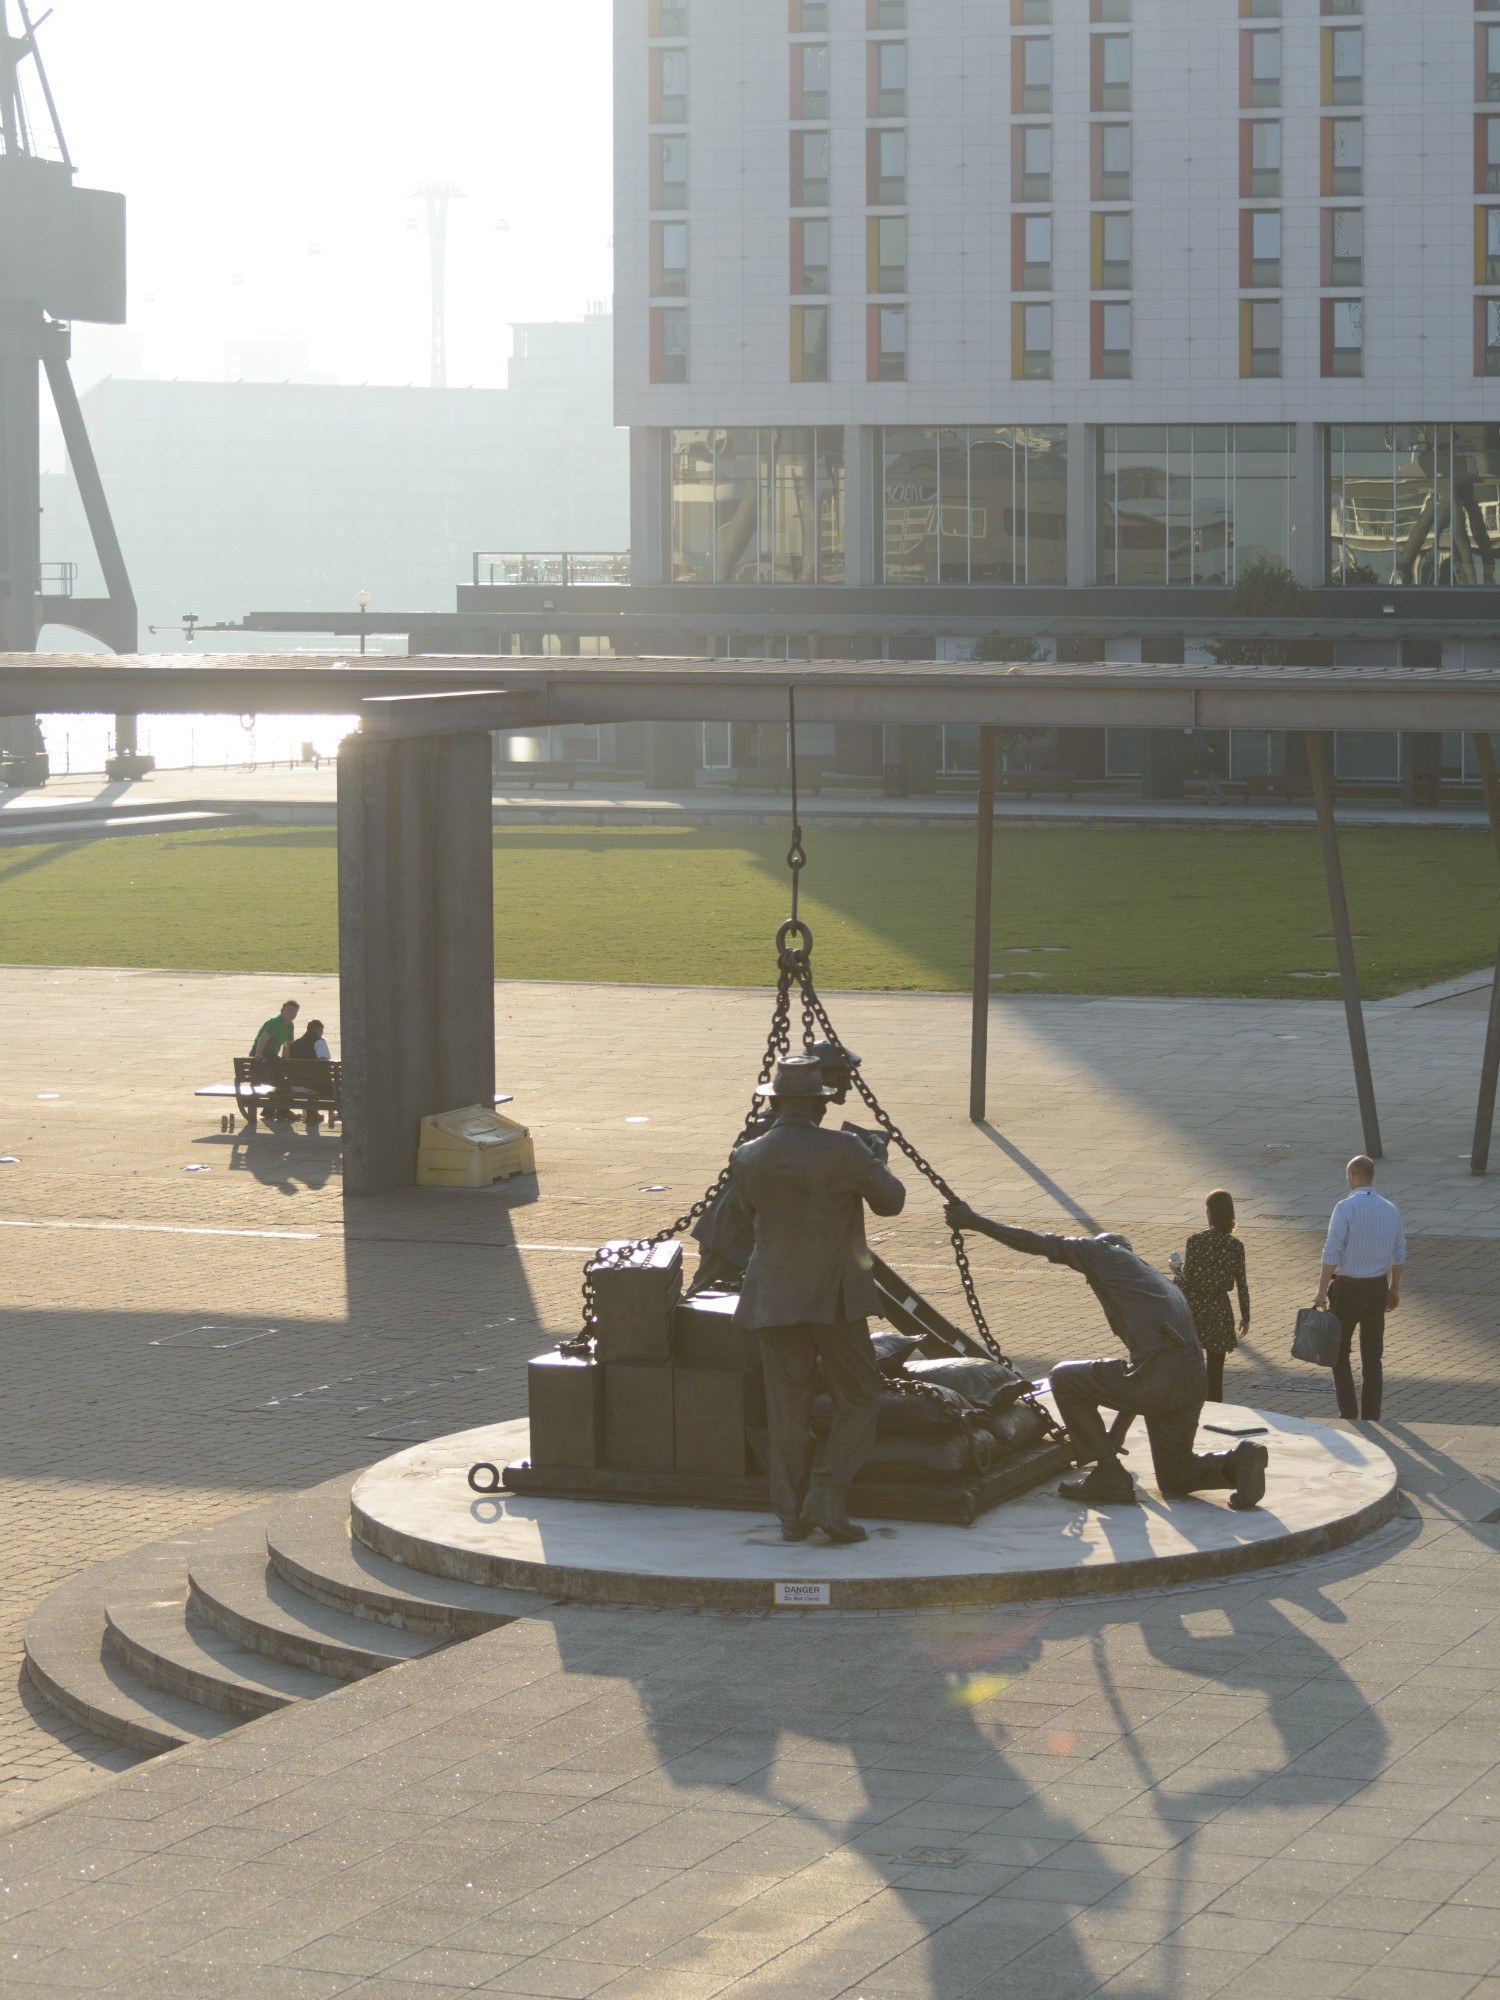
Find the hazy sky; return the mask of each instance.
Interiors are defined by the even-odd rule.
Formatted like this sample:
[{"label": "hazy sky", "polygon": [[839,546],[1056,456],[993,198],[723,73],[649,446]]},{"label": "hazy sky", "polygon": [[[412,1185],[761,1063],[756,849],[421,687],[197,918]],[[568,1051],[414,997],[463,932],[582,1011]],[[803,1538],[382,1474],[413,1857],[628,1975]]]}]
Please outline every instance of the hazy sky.
[{"label": "hazy sky", "polygon": [[124,331],[79,329],[74,353],[80,386],[104,372],[224,379],[227,342],[304,340],[313,371],[348,382],[426,382],[429,290],[425,220],[411,193],[423,180],[454,180],[468,198],[452,204],[449,234],[448,349],[450,383],[503,384],[511,321],[577,317],[611,292],[610,0],[302,0],[295,6],[232,0],[58,0],[39,38],[80,184],[117,189],[128,196],[130,325]]}]

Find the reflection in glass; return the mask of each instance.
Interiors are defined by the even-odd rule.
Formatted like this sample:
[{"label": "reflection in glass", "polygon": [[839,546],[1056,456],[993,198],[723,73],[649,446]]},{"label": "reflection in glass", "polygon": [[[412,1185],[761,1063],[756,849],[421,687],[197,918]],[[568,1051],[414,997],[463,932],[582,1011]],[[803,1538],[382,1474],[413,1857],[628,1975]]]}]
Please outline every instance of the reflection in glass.
[{"label": "reflection in glass", "polygon": [[1114,584],[1227,585],[1261,557],[1284,567],[1290,560],[1292,443],[1290,426],[1107,426],[1102,435],[1098,521],[1101,581]]},{"label": "reflection in glass", "polygon": [[1372,585],[1493,585],[1500,538],[1500,424],[1416,424],[1385,426],[1347,425],[1330,427],[1330,577],[1333,582]]},{"label": "reflection in glass", "polygon": [[677,430],[671,433],[669,456],[673,581],[689,583],[796,583],[844,579],[844,456],[842,428],[782,427],[757,430]]},{"label": "reflection in glass", "polygon": [[1063,583],[1066,578],[1066,432],[1060,427],[891,428],[884,432],[883,520],[884,582]]}]

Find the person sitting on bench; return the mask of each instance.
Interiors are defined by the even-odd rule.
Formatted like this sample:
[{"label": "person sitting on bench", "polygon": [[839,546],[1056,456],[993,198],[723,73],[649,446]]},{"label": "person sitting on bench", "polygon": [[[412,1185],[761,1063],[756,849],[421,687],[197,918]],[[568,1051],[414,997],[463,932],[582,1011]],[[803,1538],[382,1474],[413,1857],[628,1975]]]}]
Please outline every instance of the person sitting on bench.
[{"label": "person sitting on bench", "polygon": [[330,1050],[324,1037],[324,1024],[319,1020],[313,1019],[308,1022],[305,1032],[291,1042],[287,1051],[288,1060],[314,1060],[326,1062],[331,1060]]},{"label": "person sitting on bench", "polygon": [[1268,1454],[1264,1447],[1244,1440],[1228,1453],[1200,1455],[1193,1450],[1206,1390],[1205,1360],[1187,1300],[1175,1284],[1134,1252],[1128,1238],[1111,1232],[1089,1237],[1062,1237],[997,1223],[955,1200],[945,1210],[950,1229],[977,1232],[1015,1250],[1073,1268],[1083,1275],[1130,1358],[1064,1362],[1051,1370],[1050,1389],[1080,1464],[1093,1465],[1085,1476],[1060,1483],[1060,1496],[1095,1504],[1136,1501],[1133,1477],[1119,1462],[1120,1441],[1101,1421],[1100,1408],[1144,1416],[1158,1485],[1164,1498],[1180,1498],[1208,1488],[1232,1488],[1230,1506],[1243,1511],[1257,1506],[1265,1491]]},{"label": "person sitting on bench", "polygon": [[[290,1051],[294,1038],[294,1024],[301,1007],[296,1000],[286,1000],[277,1014],[264,1022],[255,1036],[250,1054],[253,1059],[266,1065],[259,1080],[276,1083],[276,1067]],[[290,1117],[290,1100],[279,1087],[263,1104],[268,1122],[282,1121]],[[247,1126],[255,1123],[255,1108],[246,1114]]]}]

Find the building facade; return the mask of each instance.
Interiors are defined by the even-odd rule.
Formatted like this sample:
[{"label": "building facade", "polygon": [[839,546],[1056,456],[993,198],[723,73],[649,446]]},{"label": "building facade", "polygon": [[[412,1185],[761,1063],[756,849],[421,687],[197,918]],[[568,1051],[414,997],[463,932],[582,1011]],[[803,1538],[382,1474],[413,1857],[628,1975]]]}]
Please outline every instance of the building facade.
[{"label": "building facade", "polygon": [[1265,561],[1362,612],[1358,592],[1487,590],[1500,557],[1500,7],[1455,0],[974,0],[617,0],[616,416],[631,429],[634,578],[640,585],[953,589],[955,617],[967,592],[1153,590],[1153,628]]}]

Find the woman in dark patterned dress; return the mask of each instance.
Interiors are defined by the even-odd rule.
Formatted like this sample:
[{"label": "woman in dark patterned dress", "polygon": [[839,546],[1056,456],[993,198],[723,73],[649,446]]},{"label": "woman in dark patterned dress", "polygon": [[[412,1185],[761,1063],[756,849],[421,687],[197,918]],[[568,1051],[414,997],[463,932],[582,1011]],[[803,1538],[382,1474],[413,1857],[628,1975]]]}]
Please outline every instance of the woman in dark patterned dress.
[{"label": "woman in dark patterned dress", "polygon": [[1207,1396],[1209,1401],[1222,1401],[1225,1356],[1238,1345],[1230,1293],[1237,1290],[1240,1315],[1238,1337],[1249,1332],[1250,1305],[1244,1244],[1235,1234],[1235,1209],[1232,1196],[1222,1189],[1211,1192],[1205,1200],[1208,1228],[1189,1237],[1178,1280],[1188,1300],[1207,1362]]}]

